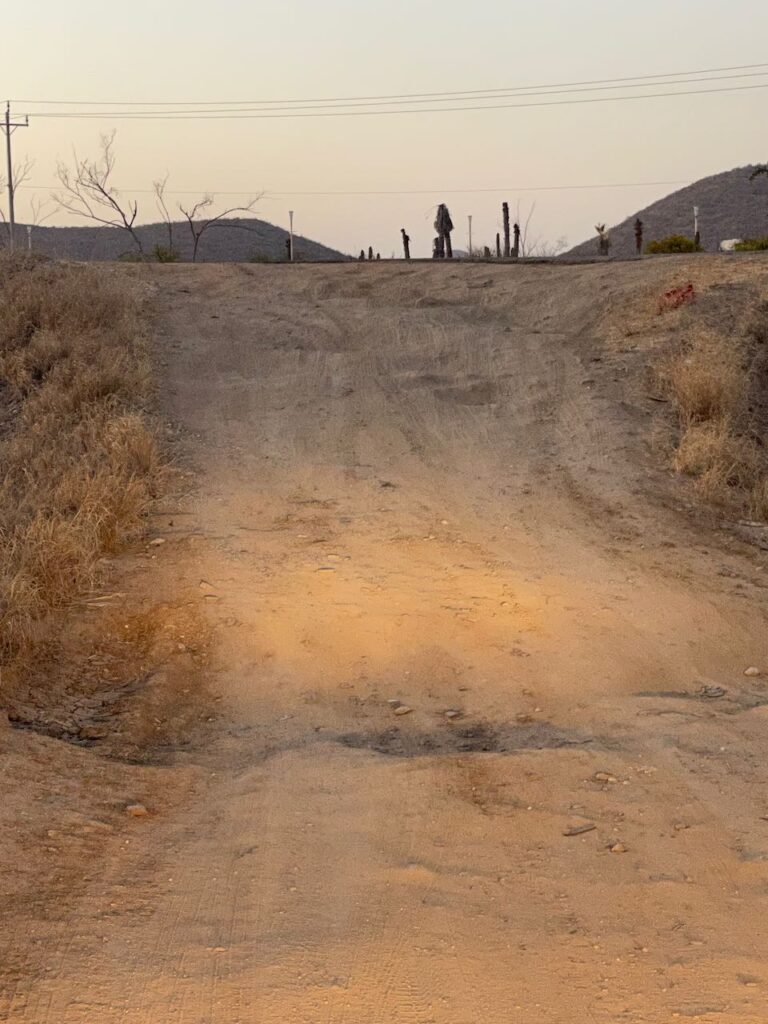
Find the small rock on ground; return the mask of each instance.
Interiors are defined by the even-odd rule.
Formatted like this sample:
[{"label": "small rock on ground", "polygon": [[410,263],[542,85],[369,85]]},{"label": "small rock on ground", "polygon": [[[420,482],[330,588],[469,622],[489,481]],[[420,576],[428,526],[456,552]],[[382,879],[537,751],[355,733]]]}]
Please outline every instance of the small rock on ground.
[{"label": "small rock on ground", "polygon": [[142,803],[135,803],[126,806],[125,813],[130,816],[137,818],[146,817],[150,814],[148,810]]},{"label": "small rock on ground", "polygon": [[708,699],[720,699],[726,695],[726,691],[724,687],[713,685],[706,685],[701,688],[700,693],[701,696]]}]

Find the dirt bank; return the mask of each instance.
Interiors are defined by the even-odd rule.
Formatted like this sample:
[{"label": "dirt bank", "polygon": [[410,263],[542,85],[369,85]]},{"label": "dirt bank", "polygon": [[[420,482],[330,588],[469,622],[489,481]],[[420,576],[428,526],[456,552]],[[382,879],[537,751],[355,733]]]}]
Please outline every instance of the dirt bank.
[{"label": "dirt bank", "polygon": [[[172,728],[199,691],[174,675],[173,697],[160,711],[164,741],[145,739],[146,764],[107,736],[85,749],[27,732],[2,732],[17,823],[33,807],[33,821],[5,863],[7,892],[23,879],[25,899],[5,904],[3,1019],[26,1024],[246,1024],[391,1024],[475,1024],[479,1020],[665,1022],[672,1017],[751,1024],[764,1021],[768,932],[762,907],[768,876],[765,772],[768,666],[765,554],[715,512],[699,509],[689,483],[670,474],[662,453],[675,421],[649,385],[650,326],[626,327],[680,276],[750,289],[750,302],[766,287],[765,263],[716,259],[583,267],[124,267],[154,290],[154,332],[164,414],[180,437],[190,488],[154,520],[156,544],[115,567],[122,591],[186,613],[183,647],[211,631],[188,671],[206,674],[210,695],[192,723]],[[134,820],[123,809],[138,799],[151,813]],[[51,764],[67,778],[53,785]]]}]

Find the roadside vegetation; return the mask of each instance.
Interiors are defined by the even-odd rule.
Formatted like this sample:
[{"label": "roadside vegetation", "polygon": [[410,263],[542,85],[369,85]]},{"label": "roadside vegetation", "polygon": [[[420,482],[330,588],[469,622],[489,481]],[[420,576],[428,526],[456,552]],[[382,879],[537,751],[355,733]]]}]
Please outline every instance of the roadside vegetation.
[{"label": "roadside vegetation", "polygon": [[753,519],[768,520],[768,455],[764,441],[768,407],[768,308],[763,307],[744,337],[729,335],[699,325],[691,327],[678,351],[661,364],[658,372],[662,386],[675,404],[680,425],[680,437],[674,456],[674,466],[680,472],[695,478],[699,490],[708,500],[737,510]]},{"label": "roadside vegetation", "polygon": [[151,392],[151,375],[138,298],[129,284],[99,269],[4,257],[0,259],[0,593],[0,663],[19,656],[32,647],[40,625],[54,609],[62,607],[95,581],[99,558],[141,534],[148,510],[166,475],[152,423],[146,411]]},{"label": "roadside vegetation", "polygon": [[756,238],[746,239],[735,244],[735,251],[740,252],[761,252],[768,251],[768,236],[765,236]]},{"label": "roadside vegetation", "polygon": [[699,252],[703,251],[700,245],[696,240],[680,235],[671,235],[661,239],[650,241],[646,246],[645,252],[650,255],[671,254],[685,254]]}]

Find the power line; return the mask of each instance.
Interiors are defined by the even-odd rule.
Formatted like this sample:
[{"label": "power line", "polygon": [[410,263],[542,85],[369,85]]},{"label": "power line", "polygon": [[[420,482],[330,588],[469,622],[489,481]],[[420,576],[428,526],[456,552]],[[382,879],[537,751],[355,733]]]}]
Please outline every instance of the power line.
[{"label": "power line", "polygon": [[[768,63],[751,64],[646,75],[522,86],[499,87],[495,88],[383,95],[263,100],[173,101],[108,101],[45,99],[19,99],[12,102],[29,105],[70,106],[141,107],[157,106],[166,107],[181,106],[185,107],[236,106],[292,105],[310,103],[325,105],[329,104],[364,101],[431,100],[441,97],[479,96],[492,93],[510,93],[589,86],[601,86],[619,83],[650,82],[666,79],[689,79],[695,75],[719,75],[727,72],[750,71],[768,68]],[[745,75],[738,75],[734,77],[748,77]]]},{"label": "power line", "polygon": [[299,192],[283,191],[266,193],[267,197],[301,196],[308,197],[359,196],[394,195],[475,194],[563,191],[568,190],[595,190],[615,188],[630,188],[687,185],[689,181],[672,181],[642,182],[537,186],[520,186],[461,188],[457,189],[445,188],[402,190],[338,191],[307,191]]},{"label": "power line", "polygon": [[[398,106],[422,103],[423,99],[403,99],[398,101],[389,100],[373,101],[356,100],[343,103],[329,103],[322,106],[293,106],[284,108],[262,105],[254,107],[228,107],[204,109],[135,111],[102,111],[96,112],[82,111],[41,113],[36,116],[64,117],[68,112],[72,117],[97,118],[112,115],[119,117],[140,116],[149,119],[158,119],[165,115],[176,117],[192,114],[210,116],[214,114],[258,112],[265,113],[278,111],[282,113],[305,110],[316,111],[327,109],[344,109],[355,107],[393,106],[396,102]],[[649,88],[652,83],[638,83],[634,86],[614,84],[584,88],[553,90],[535,93],[511,93],[504,91],[488,95],[483,99],[513,99],[516,95],[524,97],[570,95],[581,92],[612,91],[633,88]],[[661,84],[672,86],[768,77],[768,70],[746,74],[688,79],[684,81],[667,81]],[[454,101],[447,98],[433,101],[444,103]],[[469,101],[469,95],[458,98],[462,101]]]},{"label": "power line", "polygon": [[466,194],[477,194],[564,191],[569,190],[595,190],[617,188],[663,187],[690,184],[687,180],[674,181],[592,184],[557,185],[551,186],[526,186],[522,187],[508,186],[500,188],[494,187],[463,188],[457,189],[445,188],[406,190],[353,191],[349,192],[333,191],[307,191],[299,192],[283,191],[266,193],[266,197],[302,196],[307,197],[326,197],[402,195]]},{"label": "power line", "polygon": [[[261,197],[267,200],[288,197],[353,197],[450,194],[476,194],[540,192],[575,190],[598,190],[605,189],[683,186],[690,183],[686,180],[671,180],[665,181],[551,185],[460,188],[443,188],[343,191],[315,191],[265,190]],[[194,190],[175,190],[167,189],[167,195],[204,195],[241,197],[252,195],[254,191]],[[136,189],[116,187],[116,191],[129,195],[154,194],[153,189]],[[44,185],[24,184],[23,189],[54,191],[60,186],[54,184]]]},{"label": "power line", "polygon": [[165,112],[61,112],[44,111],[34,114],[36,118],[55,119],[94,119],[141,120],[149,121],[286,119],[302,119],[344,117],[365,117],[513,109],[523,109],[594,104],[741,92],[768,88],[768,83],[732,86],[713,89],[686,90],[618,96],[608,96],[527,103],[491,104],[382,110],[341,110],[301,112],[283,111],[276,113],[234,111],[225,113],[205,111]]}]

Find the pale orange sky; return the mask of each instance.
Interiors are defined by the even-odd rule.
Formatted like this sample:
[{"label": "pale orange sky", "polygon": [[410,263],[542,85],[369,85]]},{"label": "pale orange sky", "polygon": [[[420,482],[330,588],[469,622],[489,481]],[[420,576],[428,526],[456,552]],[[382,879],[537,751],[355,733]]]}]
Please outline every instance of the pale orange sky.
[{"label": "pale orange sky", "polygon": [[[289,207],[296,211],[296,231],[351,253],[372,244],[384,257],[400,250],[399,228],[408,228],[416,255],[429,254],[434,205],[447,201],[457,227],[455,246],[466,247],[466,215],[473,214],[475,244],[490,244],[500,225],[502,199],[527,211],[535,200],[532,234],[551,241],[564,236],[571,245],[592,234],[596,221],[616,222],[676,186],[659,185],[574,191],[523,191],[546,186],[682,181],[768,158],[765,124],[768,89],[622,103],[348,118],[176,121],[56,120],[33,115],[54,109],[49,101],[175,102],[285,99],[487,89],[643,75],[750,64],[768,60],[768,5],[762,0],[545,0],[531,5],[499,0],[387,0],[269,0],[204,4],[196,0],[115,4],[29,0],[4,12],[3,82],[17,114],[31,113],[31,127],[14,134],[17,157],[35,159],[32,181],[39,189],[19,191],[17,216],[26,219],[30,194],[42,197],[55,180],[56,159],[68,157],[74,144],[83,155],[96,152],[100,132],[118,127],[116,183],[125,189],[150,189],[153,179],[170,172],[169,190],[253,193],[266,192],[255,215],[287,227]],[[299,195],[308,192],[400,191],[420,194],[357,196]],[[151,195],[138,194],[141,221],[157,220]],[[499,193],[453,191],[499,188]],[[67,222],[59,213],[47,223]]]}]

